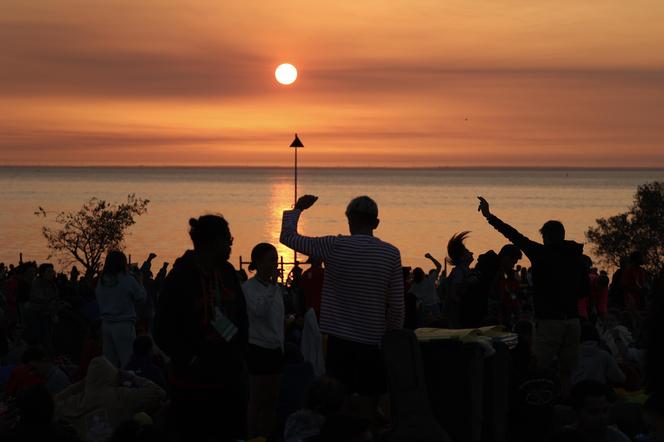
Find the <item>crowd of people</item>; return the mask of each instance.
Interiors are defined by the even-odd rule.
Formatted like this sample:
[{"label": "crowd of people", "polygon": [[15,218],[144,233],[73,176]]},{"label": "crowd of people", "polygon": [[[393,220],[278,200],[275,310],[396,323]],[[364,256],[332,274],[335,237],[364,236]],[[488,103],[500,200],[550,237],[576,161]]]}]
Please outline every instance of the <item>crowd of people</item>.
[{"label": "crowd of people", "polygon": [[154,275],[152,254],[138,267],[119,250],[108,251],[102,271],[82,275],[75,266],[67,273],[57,273],[51,263],[22,262],[0,268],[0,436],[4,440],[127,441],[355,441],[388,440],[393,425],[386,362],[381,344],[386,331],[424,328],[473,329],[496,324],[518,335],[518,344],[510,351],[509,408],[506,441],[664,441],[663,364],[656,350],[664,344],[661,328],[664,279],[647,271],[640,252],[629,252],[612,275],[595,267],[579,243],[565,239],[564,225],[558,221],[548,221],[541,227],[541,243],[528,238],[493,214],[487,201],[480,197],[479,212],[506,240],[504,247],[476,255],[465,245],[470,232],[453,234],[440,261],[427,252],[432,269],[404,267],[398,248],[373,235],[380,223],[377,204],[366,195],[352,200],[345,211],[350,234],[310,237],[298,233],[298,220],[318,199],[307,194],[283,214],[280,242],[308,258],[306,271],[298,264],[288,276],[281,274],[276,246],[262,242],[253,247],[249,269],[237,269],[229,263],[233,241],[228,221],[219,215],[203,215],[188,222],[192,246],[170,268],[167,262]]}]

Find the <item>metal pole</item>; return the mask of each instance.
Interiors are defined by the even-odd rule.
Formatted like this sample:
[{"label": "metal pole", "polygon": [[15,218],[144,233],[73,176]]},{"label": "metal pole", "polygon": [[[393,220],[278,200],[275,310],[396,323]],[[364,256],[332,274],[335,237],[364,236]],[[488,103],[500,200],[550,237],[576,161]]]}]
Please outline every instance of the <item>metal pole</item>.
[{"label": "metal pole", "polygon": [[[298,175],[298,166],[297,157],[298,147],[294,147],[294,152],[295,150],[294,157],[294,208],[297,201],[297,197],[298,191],[297,193]],[[297,263],[297,253],[294,249],[294,260],[293,258],[294,263]]]}]

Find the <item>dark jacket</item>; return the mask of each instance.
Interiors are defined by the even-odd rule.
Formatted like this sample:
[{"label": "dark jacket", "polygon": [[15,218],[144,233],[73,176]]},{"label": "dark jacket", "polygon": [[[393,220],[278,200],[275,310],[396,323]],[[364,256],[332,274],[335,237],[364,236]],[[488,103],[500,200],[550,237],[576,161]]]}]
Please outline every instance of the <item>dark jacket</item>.
[{"label": "dark jacket", "polygon": [[[230,263],[224,262],[219,265],[220,287],[220,300],[204,287],[211,277],[206,277],[199,266],[193,251],[187,251],[182,257],[178,258],[166,279],[157,304],[154,335],[157,345],[171,358],[172,380],[184,387],[191,386],[195,388],[234,386],[239,383],[244,375],[244,353],[248,338],[248,323],[245,300],[235,269]],[[213,327],[215,305],[238,329],[234,337],[227,342]]]},{"label": "dark jacket", "polygon": [[489,223],[522,251],[531,260],[534,289],[534,306],[536,319],[566,319],[578,317],[578,311],[577,302],[579,298],[589,296],[591,289],[590,281],[582,260],[583,252],[583,245],[572,241],[563,241],[559,243],[545,245],[532,241],[493,215],[488,218]]}]

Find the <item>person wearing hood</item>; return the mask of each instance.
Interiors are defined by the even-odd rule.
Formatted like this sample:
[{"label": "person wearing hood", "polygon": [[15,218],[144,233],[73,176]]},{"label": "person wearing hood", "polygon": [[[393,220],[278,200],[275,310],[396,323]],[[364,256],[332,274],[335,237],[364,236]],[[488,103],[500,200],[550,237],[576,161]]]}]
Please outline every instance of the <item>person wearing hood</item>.
[{"label": "person wearing hood", "polygon": [[572,241],[566,241],[564,226],[560,221],[547,221],[540,230],[544,243],[539,243],[531,240],[501,220],[490,212],[489,203],[482,197],[478,197],[480,201],[478,209],[491,225],[522,251],[531,261],[533,274],[535,319],[537,323],[535,345],[535,354],[539,365],[543,368],[549,368],[557,356],[559,363],[561,386],[564,395],[569,391],[571,375],[577,364],[579,354],[580,324],[578,316],[578,298],[589,296],[591,288],[588,274],[583,263],[583,245]]},{"label": "person wearing hood", "polygon": [[108,361],[103,357],[99,357],[92,360],[86,378],[78,383],[74,384],[55,396],[55,420],[62,420],[74,426],[84,440],[103,440],[104,435],[110,436],[113,429],[123,422],[132,419],[134,415],[140,412],[152,412],[158,410],[162,403],[166,398],[166,392],[159,386],[147,379],[137,376],[130,372],[119,371]]},{"label": "person wearing hood", "polygon": [[107,360],[117,367],[123,367],[129,362],[132,352],[134,340],[136,336],[135,324],[137,316],[135,304],[146,302],[146,291],[143,286],[138,275],[132,274],[127,274],[127,259],[123,252],[117,251],[111,251],[107,255],[103,271],[95,291],[102,322],[102,341],[103,353]]},{"label": "person wearing hood", "polygon": [[170,381],[172,401],[172,417],[168,421],[182,440],[245,439],[247,404],[247,381],[245,354],[248,338],[247,307],[236,270],[229,262],[233,239],[227,221],[220,215],[205,215],[189,220],[190,234],[194,248],[176,260],[160,294],[155,319],[154,337],[157,345],[170,359]]}]

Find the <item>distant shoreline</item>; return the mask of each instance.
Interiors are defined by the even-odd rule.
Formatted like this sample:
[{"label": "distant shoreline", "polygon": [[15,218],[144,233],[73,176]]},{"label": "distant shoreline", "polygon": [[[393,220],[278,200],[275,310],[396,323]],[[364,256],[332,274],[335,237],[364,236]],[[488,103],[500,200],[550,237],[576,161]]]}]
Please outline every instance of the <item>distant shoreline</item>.
[{"label": "distant shoreline", "polygon": [[[298,170],[393,170],[414,171],[418,170],[427,171],[540,171],[582,171],[649,172],[664,172],[664,167],[587,167],[565,166],[548,166],[544,167],[534,166],[452,166],[426,167],[371,166],[300,166]],[[28,169],[79,170],[165,170],[171,169],[184,170],[292,170],[292,166],[244,166],[240,165],[216,166],[196,166],[186,165],[182,166],[170,165],[157,166],[151,165],[138,165],[134,166],[122,165],[0,165],[0,170],[15,169]]]}]

